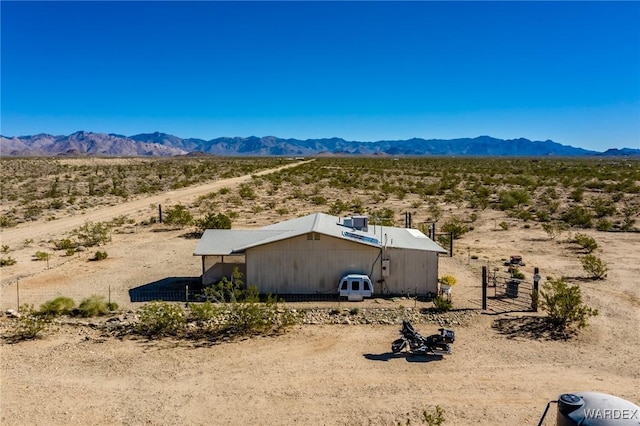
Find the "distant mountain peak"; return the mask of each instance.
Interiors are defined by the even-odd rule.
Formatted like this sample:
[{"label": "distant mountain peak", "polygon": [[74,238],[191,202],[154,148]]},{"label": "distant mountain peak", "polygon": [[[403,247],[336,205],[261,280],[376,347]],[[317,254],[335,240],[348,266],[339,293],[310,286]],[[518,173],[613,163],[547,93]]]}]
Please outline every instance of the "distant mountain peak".
[{"label": "distant mountain peak", "polygon": [[365,156],[572,156],[602,155],[607,156],[640,156],[640,150],[626,148],[608,150],[602,153],[560,144],[548,139],[544,141],[532,141],[523,137],[505,140],[483,135],[472,138],[442,139],[425,139],[416,137],[406,140],[381,140],[373,142],[348,141],[338,137],[299,140],[292,138],[280,138],[276,136],[221,137],[209,140],[190,138],[184,139],[177,136],[157,131],[128,136],[111,133],[97,133],[81,130],[66,136],[55,136],[47,134],[12,137],[0,137],[0,148],[2,155],[11,156],[57,155],[136,156],[174,156],[190,154],[229,156],[329,156],[342,155]]}]

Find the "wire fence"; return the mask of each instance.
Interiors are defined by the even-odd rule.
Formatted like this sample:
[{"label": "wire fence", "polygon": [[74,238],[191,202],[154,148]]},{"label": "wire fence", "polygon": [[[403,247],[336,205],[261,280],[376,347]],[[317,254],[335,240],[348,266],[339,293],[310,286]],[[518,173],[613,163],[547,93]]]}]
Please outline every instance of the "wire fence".
[{"label": "wire fence", "polygon": [[19,279],[12,284],[4,286],[0,291],[0,308],[4,311],[8,309],[18,310],[22,306],[28,305],[37,308],[45,302],[61,297],[69,297],[79,304],[84,300],[96,296],[101,297],[109,303],[114,302],[123,307],[128,307],[130,302],[127,289],[121,286],[112,286],[108,285],[100,288],[93,287],[87,288],[74,288],[72,292],[67,288],[32,288],[28,285],[23,284]]},{"label": "wire fence", "polygon": [[[1,310],[13,309],[17,310],[24,305],[32,305],[37,308],[44,303],[59,297],[71,297],[78,305],[84,299],[95,296],[103,297],[105,301],[117,303],[121,309],[135,308],[137,304],[158,301],[190,303],[205,302],[207,298],[199,277],[174,277],[135,287],[127,287],[126,284],[116,285],[93,286],[85,288],[74,287],[72,291],[67,287],[53,288],[46,289],[41,287],[32,288],[28,285],[24,285],[18,280],[0,289]],[[285,302],[338,302],[347,301],[347,297],[341,297],[337,293],[293,294],[260,294],[261,301],[266,301],[269,296],[274,297]],[[414,300],[422,302],[431,300],[437,295],[433,293],[418,296],[399,293],[395,294],[375,295],[372,299],[388,300],[399,299]]]}]

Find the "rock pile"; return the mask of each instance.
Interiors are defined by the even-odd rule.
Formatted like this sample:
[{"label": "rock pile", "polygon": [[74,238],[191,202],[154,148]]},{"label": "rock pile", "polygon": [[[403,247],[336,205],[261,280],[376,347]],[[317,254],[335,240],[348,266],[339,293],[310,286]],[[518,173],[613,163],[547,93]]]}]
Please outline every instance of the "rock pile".
[{"label": "rock pile", "polygon": [[474,310],[469,310],[442,312],[420,309],[399,307],[397,308],[344,308],[340,309],[332,308],[312,308],[298,311],[302,319],[302,324],[349,324],[353,325],[364,324],[401,324],[404,319],[416,324],[435,324],[445,327],[458,326],[467,324],[473,316],[478,312]]}]

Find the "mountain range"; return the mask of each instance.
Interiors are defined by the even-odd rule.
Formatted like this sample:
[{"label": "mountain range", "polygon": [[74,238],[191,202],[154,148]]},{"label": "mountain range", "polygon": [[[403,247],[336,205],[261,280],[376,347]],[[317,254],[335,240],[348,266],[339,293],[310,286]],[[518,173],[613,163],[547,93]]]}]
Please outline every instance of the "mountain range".
[{"label": "mountain range", "polygon": [[348,141],[340,138],[308,139],[304,140],[279,138],[274,136],[258,137],[224,137],[208,140],[189,138],[185,139],[165,133],[146,133],[130,136],[81,131],[65,136],[57,136],[46,134],[12,137],[0,136],[0,156],[170,156],[193,155],[244,156],[319,156],[344,155],[377,156],[640,156],[640,149],[624,148],[599,152],[560,144],[551,140],[541,141],[532,141],[524,138],[503,140],[487,136],[480,136],[475,138],[386,140],[371,142]]}]

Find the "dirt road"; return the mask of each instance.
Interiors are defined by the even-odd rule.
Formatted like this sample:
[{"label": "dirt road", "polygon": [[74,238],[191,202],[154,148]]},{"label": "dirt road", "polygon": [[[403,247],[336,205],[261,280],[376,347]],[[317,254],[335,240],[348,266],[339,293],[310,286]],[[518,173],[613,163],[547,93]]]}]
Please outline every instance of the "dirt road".
[{"label": "dirt road", "polygon": [[95,210],[74,216],[62,218],[52,221],[34,222],[21,224],[14,228],[4,229],[0,232],[0,243],[13,247],[20,244],[26,239],[33,239],[34,241],[45,240],[60,236],[88,221],[107,221],[117,216],[126,215],[134,216],[143,214],[149,216],[149,206],[153,204],[175,204],[180,203],[185,204],[194,200],[199,196],[207,194],[225,187],[233,187],[250,180],[253,175],[259,176],[273,173],[286,168],[295,167],[310,161],[292,163],[281,167],[264,170],[260,172],[233,178],[215,181],[209,183],[166,192],[125,202],[112,206],[103,206]]}]

